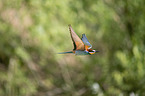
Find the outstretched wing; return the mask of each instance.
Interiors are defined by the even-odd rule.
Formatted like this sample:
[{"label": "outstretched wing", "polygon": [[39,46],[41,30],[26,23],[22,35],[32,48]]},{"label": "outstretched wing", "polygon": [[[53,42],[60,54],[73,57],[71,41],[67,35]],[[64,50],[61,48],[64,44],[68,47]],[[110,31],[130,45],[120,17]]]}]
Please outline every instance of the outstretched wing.
[{"label": "outstretched wing", "polygon": [[89,42],[85,34],[82,34],[82,38],[81,38],[83,42],[85,45],[85,49],[89,49],[93,47],[92,46]]},{"label": "outstretched wing", "polygon": [[85,50],[85,46],[83,42],[73,30],[70,24],[69,27],[69,28],[72,40],[74,45],[74,49],[72,50]]}]

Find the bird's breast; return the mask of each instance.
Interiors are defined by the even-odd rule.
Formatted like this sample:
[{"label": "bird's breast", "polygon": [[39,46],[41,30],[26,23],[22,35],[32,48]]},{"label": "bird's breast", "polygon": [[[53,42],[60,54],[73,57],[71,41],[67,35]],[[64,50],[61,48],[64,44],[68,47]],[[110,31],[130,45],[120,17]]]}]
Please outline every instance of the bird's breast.
[{"label": "bird's breast", "polygon": [[75,53],[75,55],[90,55],[88,51],[86,51],[76,50]]}]

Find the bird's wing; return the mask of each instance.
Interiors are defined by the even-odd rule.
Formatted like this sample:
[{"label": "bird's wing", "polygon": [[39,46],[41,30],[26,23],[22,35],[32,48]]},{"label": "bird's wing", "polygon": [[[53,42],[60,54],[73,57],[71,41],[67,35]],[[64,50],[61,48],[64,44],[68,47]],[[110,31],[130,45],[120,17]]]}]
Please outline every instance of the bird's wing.
[{"label": "bird's wing", "polygon": [[85,45],[85,49],[89,49],[93,47],[92,46],[89,42],[85,34],[82,34],[82,38],[81,38],[83,42]]},{"label": "bird's wing", "polygon": [[70,24],[69,27],[69,28],[72,40],[74,45],[74,49],[72,50],[85,50],[85,46],[83,42],[73,30]]}]

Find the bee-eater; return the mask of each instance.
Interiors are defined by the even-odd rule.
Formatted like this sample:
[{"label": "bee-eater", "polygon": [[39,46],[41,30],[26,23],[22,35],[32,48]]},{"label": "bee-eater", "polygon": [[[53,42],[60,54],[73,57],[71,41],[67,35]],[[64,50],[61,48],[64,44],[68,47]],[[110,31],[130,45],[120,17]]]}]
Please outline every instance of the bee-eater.
[{"label": "bee-eater", "polygon": [[80,39],[76,33],[74,31],[71,26],[70,24],[69,27],[70,33],[73,43],[74,47],[73,51],[58,53],[59,54],[63,54],[72,53],[76,55],[91,55],[97,53],[95,52],[100,52],[98,51],[92,49],[91,50],[92,46],[89,42],[88,39],[87,39],[85,34],[82,34],[82,38]]}]

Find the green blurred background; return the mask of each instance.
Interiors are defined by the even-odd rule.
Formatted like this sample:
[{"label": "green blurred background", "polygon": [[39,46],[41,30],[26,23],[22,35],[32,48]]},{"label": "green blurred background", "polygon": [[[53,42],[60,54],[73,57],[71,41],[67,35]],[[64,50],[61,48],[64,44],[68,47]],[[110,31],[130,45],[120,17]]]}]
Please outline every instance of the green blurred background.
[{"label": "green blurred background", "polygon": [[[145,0],[0,0],[0,96],[130,96],[145,96],[145,25]],[[73,49],[73,46],[68,28],[68,24],[71,24],[75,32],[81,37],[81,33],[85,33],[90,42],[93,46],[93,49],[99,50],[100,52],[94,55],[88,56],[62,55],[58,54],[58,52],[69,51]]]}]

